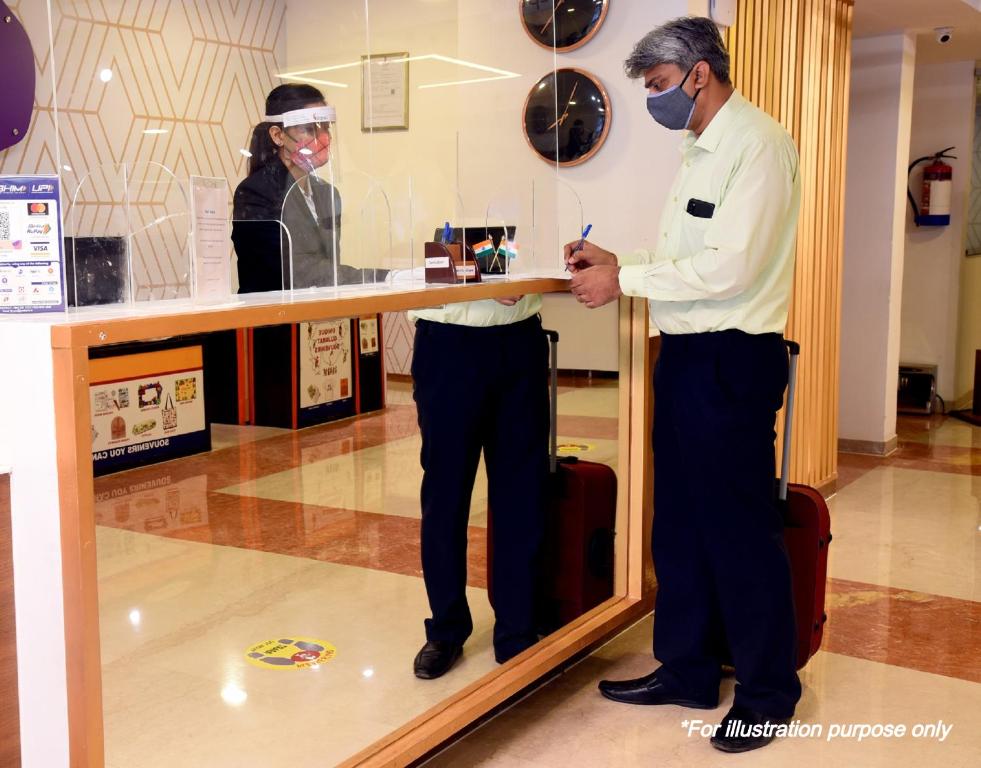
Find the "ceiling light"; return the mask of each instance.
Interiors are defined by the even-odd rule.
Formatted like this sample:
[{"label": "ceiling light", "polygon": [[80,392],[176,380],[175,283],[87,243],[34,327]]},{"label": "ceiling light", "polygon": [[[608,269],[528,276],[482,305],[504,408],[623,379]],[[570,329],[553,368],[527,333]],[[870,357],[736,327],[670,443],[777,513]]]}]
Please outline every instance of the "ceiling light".
[{"label": "ceiling light", "polygon": [[490,77],[460,80],[435,83],[418,86],[420,90],[439,88],[453,86],[498,81],[512,78],[504,76],[497,76],[495,77]]},{"label": "ceiling light", "polygon": [[155,129],[145,129],[142,133],[149,135],[159,135],[168,133],[168,129],[157,128]]},{"label": "ceiling light", "polygon": [[111,81],[113,77],[113,71],[108,68],[103,68],[99,73],[99,78],[103,83],[107,83]]},{"label": "ceiling light", "polygon": [[[437,61],[478,70],[496,76],[492,77],[458,80],[420,85],[419,89],[424,89],[476,83],[504,79],[510,79],[522,76],[518,73],[478,63],[455,58],[438,54],[426,54],[417,56],[406,56],[384,59],[375,59],[374,61],[384,63],[405,63],[417,61]],[[348,86],[341,83],[334,83],[309,77],[314,74],[364,66],[365,61],[355,61],[346,63],[324,67],[288,72],[276,75],[281,79],[285,79],[344,87]]]}]

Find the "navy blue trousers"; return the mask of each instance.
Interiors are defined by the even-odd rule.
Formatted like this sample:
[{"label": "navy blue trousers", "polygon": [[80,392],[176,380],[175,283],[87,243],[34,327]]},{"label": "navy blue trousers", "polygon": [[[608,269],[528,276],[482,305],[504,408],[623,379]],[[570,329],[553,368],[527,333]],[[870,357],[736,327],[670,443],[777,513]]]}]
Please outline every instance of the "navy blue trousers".
[{"label": "navy blue trousers", "polygon": [[411,372],[422,440],[421,461],[424,472],[421,491],[421,550],[424,579],[432,615],[425,623],[427,639],[463,644],[474,626],[466,598],[467,564],[467,531],[473,485],[482,449],[487,471],[489,502],[494,514],[492,572],[495,594],[494,648],[499,659],[507,659],[535,643],[535,583],[544,522],[544,493],[548,470],[548,344],[538,316],[511,325],[482,328],[417,321]]},{"label": "navy blue trousers", "polygon": [[654,654],[662,664],[663,674],[692,695],[712,699],[718,694],[721,662],[727,659],[726,644],[736,669],[736,703],[772,717],[791,717],[802,692],[795,668],[796,634],[790,567],[782,536],[782,519],[775,500],[775,420],[788,379],[788,354],[780,334],[750,335],[736,330],[713,333],[663,336],[655,374],[655,511],[651,541],[658,584],[654,618]]}]

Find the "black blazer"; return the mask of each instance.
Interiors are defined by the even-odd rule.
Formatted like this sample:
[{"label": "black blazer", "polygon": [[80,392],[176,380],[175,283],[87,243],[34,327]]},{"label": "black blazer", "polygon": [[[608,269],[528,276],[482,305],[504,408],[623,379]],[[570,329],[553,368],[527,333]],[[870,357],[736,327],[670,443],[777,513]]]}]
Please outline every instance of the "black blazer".
[{"label": "black blazer", "polygon": [[[301,190],[284,164],[275,158],[239,183],[234,196],[232,238],[238,259],[239,293],[246,293],[291,289],[290,253],[292,253],[292,288],[335,286],[335,264],[337,285],[362,283],[362,270],[340,264],[341,199],[334,187],[313,175],[309,177],[317,216],[313,216]],[[278,222],[285,225],[288,235]]]}]

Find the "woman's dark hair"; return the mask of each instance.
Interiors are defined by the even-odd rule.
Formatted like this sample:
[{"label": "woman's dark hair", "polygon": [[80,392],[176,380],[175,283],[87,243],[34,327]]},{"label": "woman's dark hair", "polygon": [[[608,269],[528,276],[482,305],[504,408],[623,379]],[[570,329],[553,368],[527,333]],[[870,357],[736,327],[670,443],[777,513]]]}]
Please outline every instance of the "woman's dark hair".
[{"label": "woman's dark hair", "polygon": [[[265,102],[265,115],[279,115],[289,111],[306,108],[313,104],[326,101],[323,93],[313,85],[288,83],[277,86],[269,93]],[[278,157],[278,148],[273,142],[269,134],[269,128],[278,123],[268,122],[260,122],[253,130],[249,148],[250,154],[248,170],[250,175]]]}]

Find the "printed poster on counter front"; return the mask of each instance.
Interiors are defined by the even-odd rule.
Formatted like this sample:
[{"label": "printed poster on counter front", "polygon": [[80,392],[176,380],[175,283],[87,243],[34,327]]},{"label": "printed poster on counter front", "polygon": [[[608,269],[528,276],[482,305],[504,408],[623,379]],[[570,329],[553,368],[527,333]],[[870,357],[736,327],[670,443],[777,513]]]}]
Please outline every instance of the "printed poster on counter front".
[{"label": "printed poster on counter front", "polygon": [[351,322],[347,319],[322,322],[301,323],[299,328],[300,386],[300,408],[309,408],[331,403],[353,397],[353,378]]},{"label": "printed poster on counter front", "polygon": [[194,347],[92,360],[91,365],[93,382],[90,386],[91,436],[95,474],[99,475],[128,467],[206,450],[210,447],[210,435],[207,428],[204,398],[204,380],[200,347]]}]

